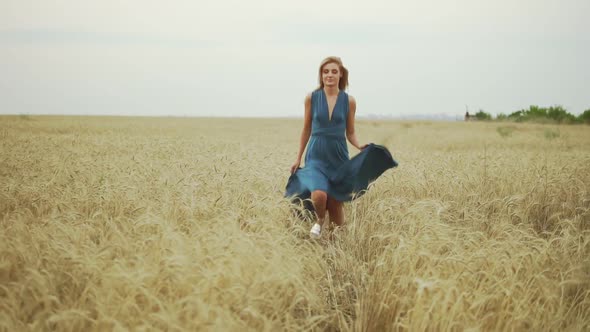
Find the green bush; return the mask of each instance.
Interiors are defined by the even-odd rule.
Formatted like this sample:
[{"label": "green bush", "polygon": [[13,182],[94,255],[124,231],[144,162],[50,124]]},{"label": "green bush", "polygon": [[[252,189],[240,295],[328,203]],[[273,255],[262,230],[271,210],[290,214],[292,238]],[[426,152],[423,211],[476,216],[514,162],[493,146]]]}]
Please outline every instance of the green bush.
[{"label": "green bush", "polygon": [[590,124],[590,109],[588,109],[583,112],[583,113],[579,115],[578,120],[583,123],[588,124]]},{"label": "green bush", "polygon": [[547,114],[548,118],[552,119],[557,122],[560,123],[574,123],[578,122],[578,119],[573,115],[567,112],[563,107],[559,106],[552,106],[554,107],[549,107],[547,110]]},{"label": "green bush", "polygon": [[521,110],[518,111],[514,112],[509,115],[508,114],[508,119],[518,122],[520,122],[524,121],[525,117],[524,113],[527,111]]},{"label": "green bush", "polygon": [[492,118],[490,114],[485,112],[484,111],[480,109],[475,115],[476,119],[480,121],[491,120]]},{"label": "green bush", "polygon": [[535,105],[531,105],[528,110],[524,112],[526,112],[525,116],[526,116],[533,119],[543,118],[547,118],[548,117],[548,113],[546,108],[543,108]]},{"label": "green bush", "polygon": [[566,111],[566,109],[558,105],[547,108],[535,105],[531,105],[529,109],[525,109],[514,112],[509,115],[508,119],[518,122],[522,122],[553,123],[565,123],[563,124],[578,123],[582,120],[571,114]]},{"label": "green bush", "polygon": [[508,116],[506,114],[502,113],[501,113],[496,116],[496,120],[501,121],[503,121],[508,120]]},{"label": "green bush", "polygon": [[[544,124],[570,124],[583,123],[590,124],[590,109],[585,110],[582,114],[576,116],[568,112],[563,106],[557,105],[546,107],[540,107],[536,105],[532,105],[527,109],[522,109],[509,114],[499,113],[494,120],[501,121],[526,122],[532,122]],[[490,120],[492,119],[491,115],[481,110],[474,115],[479,120]],[[504,136],[498,131],[503,138]]]}]

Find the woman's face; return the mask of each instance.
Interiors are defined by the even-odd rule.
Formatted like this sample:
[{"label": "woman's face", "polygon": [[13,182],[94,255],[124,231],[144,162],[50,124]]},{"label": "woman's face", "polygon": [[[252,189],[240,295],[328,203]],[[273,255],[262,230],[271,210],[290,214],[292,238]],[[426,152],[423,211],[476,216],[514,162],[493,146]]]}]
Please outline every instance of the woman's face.
[{"label": "woman's face", "polygon": [[339,65],[335,63],[329,63],[325,65],[324,65],[322,69],[322,81],[325,87],[338,87],[339,82],[341,75],[342,77],[339,67]]}]

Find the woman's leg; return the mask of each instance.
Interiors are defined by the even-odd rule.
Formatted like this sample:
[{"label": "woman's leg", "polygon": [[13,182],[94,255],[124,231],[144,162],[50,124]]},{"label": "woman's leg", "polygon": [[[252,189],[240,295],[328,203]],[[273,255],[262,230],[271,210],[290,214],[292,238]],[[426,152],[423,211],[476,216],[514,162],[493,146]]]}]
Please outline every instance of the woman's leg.
[{"label": "woman's leg", "polygon": [[311,193],[311,197],[314,207],[317,218],[316,223],[312,227],[310,231],[310,235],[312,239],[316,239],[320,238],[321,233],[321,229],[323,225],[325,217],[326,211],[327,199],[327,195],[325,191],[316,190]]},{"label": "woman's leg", "polygon": [[326,212],[327,200],[328,197],[326,192],[320,190],[316,190],[311,193],[311,199],[313,203],[316,214],[318,219],[317,223],[321,225],[322,225],[325,217]]},{"label": "woman's leg", "polygon": [[343,203],[334,199],[330,197],[327,197],[327,209],[329,214],[329,218],[331,222],[335,224],[337,226],[341,226],[344,224],[344,220]]}]

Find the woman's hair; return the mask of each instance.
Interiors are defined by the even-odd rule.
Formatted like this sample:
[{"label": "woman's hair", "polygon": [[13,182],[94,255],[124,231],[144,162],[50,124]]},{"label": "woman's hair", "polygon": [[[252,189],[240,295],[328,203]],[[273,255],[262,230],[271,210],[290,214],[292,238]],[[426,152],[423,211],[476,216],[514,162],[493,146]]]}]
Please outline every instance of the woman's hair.
[{"label": "woman's hair", "polygon": [[325,65],[331,63],[336,63],[339,67],[339,69],[342,74],[342,76],[339,81],[339,89],[342,90],[346,89],[348,85],[348,69],[343,66],[342,60],[338,57],[334,56],[330,56],[321,61],[320,65],[318,73],[319,73],[318,79],[319,81],[319,85],[318,90],[324,88],[324,84],[322,78],[322,70]]}]

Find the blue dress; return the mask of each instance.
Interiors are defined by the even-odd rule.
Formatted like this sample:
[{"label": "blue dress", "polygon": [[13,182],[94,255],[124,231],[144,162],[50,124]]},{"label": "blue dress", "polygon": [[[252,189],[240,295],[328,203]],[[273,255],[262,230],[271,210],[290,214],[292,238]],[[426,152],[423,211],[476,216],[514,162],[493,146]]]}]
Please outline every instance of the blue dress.
[{"label": "blue dress", "polygon": [[[288,178],[285,196],[299,202],[310,198],[312,192],[316,190],[324,191],[331,197],[339,201],[349,201],[362,195],[366,190],[369,184],[382,174],[386,170],[397,166],[397,163],[386,148],[382,146],[371,144],[350,160],[345,136],[349,109],[349,95],[340,89],[331,117],[329,115],[327,98],[323,89],[318,89],[311,94],[311,114],[312,118],[311,135],[308,142],[304,168],[300,168]],[[312,208],[308,201],[306,208]]]}]

